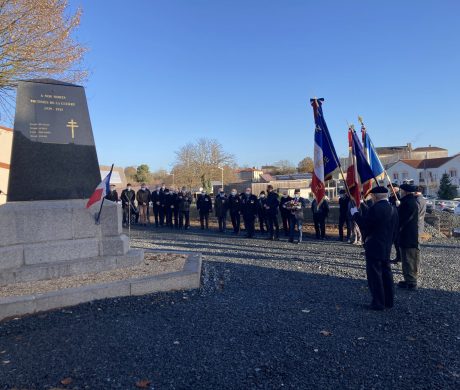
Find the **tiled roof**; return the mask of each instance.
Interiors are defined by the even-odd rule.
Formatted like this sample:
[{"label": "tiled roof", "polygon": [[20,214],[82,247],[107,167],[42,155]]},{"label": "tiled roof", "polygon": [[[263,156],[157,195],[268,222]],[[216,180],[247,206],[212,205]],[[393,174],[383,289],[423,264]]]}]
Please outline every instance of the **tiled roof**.
[{"label": "tiled roof", "polygon": [[438,168],[440,167],[449,161],[455,158],[460,155],[460,154],[458,154],[453,156],[447,157],[428,159],[415,160],[411,159],[404,159],[398,160],[414,168],[419,169],[427,169]]},{"label": "tiled roof", "polygon": [[448,150],[440,147],[435,147],[429,146],[427,147],[420,147],[413,149],[414,152],[435,151],[446,151]]}]

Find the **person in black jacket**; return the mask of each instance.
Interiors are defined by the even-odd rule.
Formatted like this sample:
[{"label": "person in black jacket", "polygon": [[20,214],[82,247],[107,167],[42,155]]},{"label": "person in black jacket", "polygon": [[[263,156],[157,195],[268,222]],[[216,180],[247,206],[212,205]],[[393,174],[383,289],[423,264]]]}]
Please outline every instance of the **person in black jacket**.
[{"label": "person in black jacket", "polygon": [[236,189],[232,189],[231,194],[228,198],[228,205],[234,234],[239,234],[240,230],[240,212],[241,200],[239,195],[238,194]]},{"label": "person in black jacket", "polygon": [[366,262],[366,271],[369,289],[372,296],[372,301],[368,308],[372,310],[382,310],[393,307],[394,293],[393,279],[390,262],[390,258],[391,248],[398,231],[398,214],[396,210],[388,201],[388,190],[384,187],[376,187],[371,190],[371,195],[373,198],[373,206],[371,206],[364,217],[355,206],[350,211],[353,217],[366,237],[364,243]]},{"label": "person in black jacket", "polygon": [[404,280],[398,283],[398,287],[413,290],[417,288],[417,279],[420,260],[419,237],[418,229],[419,227],[419,209],[415,194],[416,190],[415,186],[408,184],[404,184],[400,186],[401,198],[401,202],[398,208],[400,226],[399,229],[399,243],[401,254],[402,269]]},{"label": "person in black jacket", "polygon": [[209,213],[212,212],[212,202],[211,197],[207,194],[205,190],[204,190],[198,195],[197,202],[197,209],[199,213],[201,228],[202,230],[210,228],[209,227]]},{"label": "person in black jacket", "polygon": [[350,243],[351,229],[351,222],[349,210],[350,208],[350,198],[344,189],[339,190],[339,223],[338,227],[339,231],[339,240],[344,242],[344,238],[343,229],[345,223],[347,231],[346,241]]},{"label": "person in black jacket", "polygon": [[137,191],[136,198],[138,205],[140,219],[140,223],[144,226],[147,226],[148,218],[148,210],[150,198],[151,197],[150,192],[147,188],[145,183],[141,183],[141,188]]},{"label": "person in black jacket", "polygon": [[285,237],[290,236],[290,227],[291,213],[286,207],[286,203],[291,201],[292,199],[293,198],[288,195],[288,191],[284,190],[281,198],[279,207],[282,220],[283,229]]},{"label": "person in black jacket", "polygon": [[179,215],[179,226],[178,224],[179,229],[183,228],[185,229],[189,229],[190,223],[190,217],[189,219],[190,211],[190,206],[193,200],[192,195],[186,191],[186,187],[182,187],[182,191],[177,194],[177,204]]},{"label": "person in black jacket", "polygon": [[175,200],[173,195],[167,187],[164,191],[164,197],[163,199],[165,211],[166,225],[166,226],[170,228],[174,228],[173,217],[174,214]]},{"label": "person in black jacket", "polygon": [[155,225],[157,227],[159,227],[160,223],[159,213],[161,205],[161,195],[162,197],[161,191],[159,186],[157,186],[155,190],[151,192],[151,197],[150,199],[152,203],[152,207],[154,215]]},{"label": "person in black jacket", "polygon": [[216,197],[215,200],[215,214],[218,220],[219,230],[219,232],[225,233],[226,229],[226,220],[228,208],[228,199],[225,193],[223,188],[220,188],[219,193]]},{"label": "person in black jacket", "polygon": [[[399,185],[396,183],[391,183],[393,184],[388,184],[387,187],[390,193],[389,200],[390,204],[391,204],[395,207],[399,207],[400,203],[400,198],[401,200]],[[394,264],[401,262],[401,253],[398,240],[399,240],[399,235],[397,235],[395,239],[394,245],[396,257],[390,262]],[[393,191],[391,188],[394,188],[394,193]]]},{"label": "person in black jacket", "polygon": [[318,239],[324,240],[326,236],[325,227],[325,221],[329,213],[329,206],[326,196],[324,198],[319,206],[315,198],[312,202],[311,207],[313,216],[313,220],[315,229],[316,237]]},{"label": "person in black jacket", "polygon": [[106,199],[113,202],[118,202],[119,200],[118,194],[116,190],[116,186],[112,184],[110,186],[110,192],[106,195]]},{"label": "person in black jacket", "polygon": [[180,192],[177,188],[176,189],[172,189],[170,192],[173,199],[173,204],[174,206],[172,210],[173,214],[173,223],[175,228],[178,229],[179,229],[179,203],[178,196]]},{"label": "person in black jacket", "polygon": [[[257,205],[257,212],[260,229],[260,234],[265,234],[266,231],[268,231],[267,220],[266,212],[265,208],[266,200],[266,196],[265,191],[261,191],[258,198]],[[264,228],[266,227],[267,229]]]},{"label": "person in black jacket", "polygon": [[136,195],[134,191],[132,188],[130,183],[128,183],[126,189],[122,191],[121,195],[120,197],[122,202],[123,216],[123,225],[126,225],[132,222],[129,220],[129,216],[134,215],[138,212],[137,211],[135,207],[135,201]]},{"label": "person in black jacket", "polygon": [[241,194],[241,212],[243,216],[244,224],[246,232],[246,238],[253,238],[254,236],[255,227],[254,226],[257,213],[257,202],[258,200],[256,196],[252,194],[252,191],[250,187],[246,188],[246,189],[244,194]]},{"label": "person in black jacket", "polygon": [[273,186],[268,184],[267,189],[267,199],[264,206],[266,213],[267,218],[268,230],[269,235],[268,240],[274,240],[279,238],[279,230],[278,217],[279,201],[278,194],[273,191]]}]

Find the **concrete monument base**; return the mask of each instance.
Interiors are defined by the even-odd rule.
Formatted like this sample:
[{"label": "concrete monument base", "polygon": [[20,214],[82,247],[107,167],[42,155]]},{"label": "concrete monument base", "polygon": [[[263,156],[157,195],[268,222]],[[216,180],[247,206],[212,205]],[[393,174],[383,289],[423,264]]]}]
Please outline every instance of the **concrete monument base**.
[{"label": "concrete monument base", "polygon": [[10,202],[0,206],[0,286],[20,282],[43,280],[90,272],[96,272],[139,264],[143,261],[143,250],[129,248],[128,238],[122,232],[121,206],[108,201],[104,203],[100,224],[96,225],[94,217],[85,207],[86,200],[61,200],[52,201]]}]

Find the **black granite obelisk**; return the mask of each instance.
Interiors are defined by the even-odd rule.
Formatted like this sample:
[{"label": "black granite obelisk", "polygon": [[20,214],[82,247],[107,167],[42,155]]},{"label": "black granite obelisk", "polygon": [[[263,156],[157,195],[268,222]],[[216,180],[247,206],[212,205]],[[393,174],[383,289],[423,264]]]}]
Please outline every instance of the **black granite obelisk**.
[{"label": "black granite obelisk", "polygon": [[76,85],[49,79],[19,81],[17,92],[13,142],[8,193],[8,201],[58,200],[63,199],[83,199],[89,197],[101,180],[100,172],[84,88]]}]

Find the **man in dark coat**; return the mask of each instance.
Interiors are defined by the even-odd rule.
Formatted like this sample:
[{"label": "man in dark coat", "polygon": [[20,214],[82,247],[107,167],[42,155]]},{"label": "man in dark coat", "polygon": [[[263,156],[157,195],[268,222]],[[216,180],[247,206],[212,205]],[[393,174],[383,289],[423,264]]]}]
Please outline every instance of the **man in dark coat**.
[{"label": "man in dark coat", "polygon": [[351,229],[351,220],[349,211],[350,209],[350,198],[344,189],[339,190],[339,226],[338,224],[339,232],[339,240],[344,241],[343,227],[346,225],[347,232],[346,241],[350,243]]},{"label": "man in dark coat", "polygon": [[199,213],[201,228],[202,230],[210,228],[209,227],[209,213],[212,212],[212,202],[211,197],[207,194],[205,190],[203,190],[197,199],[197,209]]},{"label": "man in dark coat", "polygon": [[106,199],[113,202],[118,202],[119,200],[118,194],[116,190],[116,186],[112,184],[110,186],[110,192],[106,195]]},{"label": "man in dark coat", "polygon": [[388,201],[388,190],[384,187],[376,187],[371,190],[371,195],[373,198],[373,204],[369,209],[365,216],[361,215],[357,208],[353,207],[350,211],[354,219],[358,224],[365,237],[365,241],[364,245],[366,260],[366,270],[369,289],[372,296],[372,301],[368,308],[372,310],[382,310],[393,307],[394,293],[393,279],[390,262],[390,258],[391,248],[398,230],[398,214],[396,210]]},{"label": "man in dark coat", "polygon": [[225,233],[226,229],[226,222],[228,207],[228,199],[225,193],[223,188],[220,188],[219,193],[216,197],[215,200],[215,214],[218,220],[219,232]]},{"label": "man in dark coat", "polygon": [[295,227],[297,224],[298,232],[298,239],[297,243],[301,243],[303,234],[302,228],[304,219],[304,210],[307,206],[307,200],[300,196],[300,189],[296,189],[294,194],[294,198],[289,202],[284,204],[288,207],[285,208],[290,212],[290,220],[289,225],[291,230],[290,231],[289,242],[294,243]]},{"label": "man in dark coat", "polygon": [[180,192],[177,188],[176,189],[172,189],[171,194],[173,198],[173,205],[174,203],[173,212],[173,219],[174,227],[177,229],[179,229],[179,203],[178,196]]},{"label": "man in dark coat", "polygon": [[317,240],[318,239],[324,240],[326,236],[325,226],[325,222],[327,217],[329,213],[329,205],[326,196],[322,201],[319,207],[316,199],[313,200],[311,206],[312,213],[316,236]]},{"label": "man in dark coat", "polygon": [[163,196],[161,191],[160,186],[157,186],[155,190],[151,193],[151,199],[154,216],[155,222],[155,226],[158,227],[163,225],[163,221],[160,217],[160,209],[165,209],[161,206],[162,200],[162,196]]},{"label": "man in dark coat", "polygon": [[160,198],[159,218],[159,225],[164,227],[166,215],[165,203],[164,205],[165,197],[165,192],[166,188],[165,183],[162,183],[161,187],[160,188],[160,195],[159,200]]},{"label": "man in dark coat", "polygon": [[247,238],[253,238],[254,236],[255,227],[254,226],[257,213],[257,202],[258,200],[256,196],[252,194],[252,191],[250,187],[246,188],[246,189],[244,194],[241,194],[241,211],[243,218]]},{"label": "man in dark coat", "polygon": [[193,200],[191,193],[187,192],[186,187],[182,187],[181,191],[177,196],[177,200],[179,216],[179,226],[178,224],[179,229],[189,229],[190,223],[190,206]]},{"label": "man in dark coat", "polygon": [[404,280],[398,283],[398,287],[413,290],[417,288],[417,282],[420,259],[419,238],[419,234],[418,230],[419,224],[419,209],[415,195],[416,189],[414,185],[408,184],[404,184],[400,186],[401,198],[401,202],[398,208],[399,218],[399,243],[401,254],[402,269]]},{"label": "man in dark coat", "polygon": [[163,201],[165,210],[166,226],[170,228],[174,228],[173,218],[174,214],[175,200],[173,195],[168,188],[166,188],[163,193],[164,197],[163,196]]},{"label": "man in dark coat", "polygon": [[140,218],[140,222],[143,226],[147,226],[148,218],[148,211],[151,194],[147,187],[145,183],[141,183],[141,187],[137,192],[136,197],[137,203],[138,201],[138,206]]},{"label": "man in dark coat", "polygon": [[[390,185],[389,183],[387,186],[388,189],[390,194],[389,199],[390,204],[394,206],[395,207],[399,207],[401,198],[399,185],[397,183],[393,183]],[[400,262],[401,260],[401,254],[399,244],[399,235],[397,235],[395,239],[394,245],[396,257],[391,261],[391,263],[396,264]]]},{"label": "man in dark coat", "polygon": [[291,218],[291,212],[285,207],[286,203],[291,201],[293,199],[288,195],[288,191],[284,190],[280,200],[280,203],[279,208],[281,216],[284,234],[286,237],[290,235],[290,225],[289,225]]},{"label": "man in dark coat", "polygon": [[136,195],[130,183],[128,183],[126,189],[122,191],[121,195],[120,197],[122,202],[123,216],[123,224],[126,225],[129,223],[131,223],[129,219],[130,214],[131,215],[136,214],[137,211],[135,207],[135,201]]},{"label": "man in dark coat", "polygon": [[[265,191],[261,191],[258,198],[257,205],[257,214],[259,223],[260,231],[261,234],[265,234],[266,231],[268,231],[268,225],[266,212],[265,205],[267,200]],[[264,228],[266,227],[267,229]]]},{"label": "man in dark coat", "polygon": [[278,194],[273,191],[273,186],[268,184],[267,189],[267,198],[264,207],[266,211],[268,230],[269,235],[268,240],[274,240],[279,238],[279,230],[278,217],[279,201]]},{"label": "man in dark coat", "polygon": [[241,200],[239,195],[238,194],[236,189],[232,189],[231,192],[230,196],[228,198],[228,205],[234,234],[239,234],[240,228],[240,216]]}]

